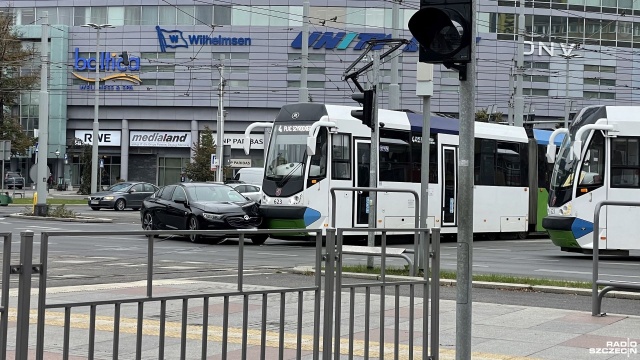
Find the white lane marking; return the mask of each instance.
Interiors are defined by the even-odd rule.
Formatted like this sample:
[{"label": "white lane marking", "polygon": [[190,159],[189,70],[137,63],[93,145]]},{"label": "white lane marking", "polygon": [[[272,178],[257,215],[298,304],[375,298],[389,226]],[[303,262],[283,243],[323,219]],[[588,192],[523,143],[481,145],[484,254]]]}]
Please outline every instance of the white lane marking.
[{"label": "white lane marking", "polygon": [[511,260],[520,260],[537,261],[555,262],[559,262],[561,260],[548,259],[530,258],[511,258]]},{"label": "white lane marking", "polygon": [[271,253],[263,252],[261,253],[255,253],[258,255],[266,255],[277,256],[294,257],[298,257],[299,255],[288,254],[276,253]]},{"label": "white lane marking", "polygon": [[96,261],[90,260],[57,260],[56,263],[61,263],[76,264],[80,264],[93,263]]},{"label": "white lane marking", "polygon": [[[538,269],[537,268],[536,272],[545,272],[556,273],[577,274],[584,274],[591,275],[592,273],[593,272],[572,271],[560,270]],[[633,278],[640,278],[640,276],[629,275],[611,274],[600,273],[599,275],[602,276],[616,277]]]},{"label": "white lane marking", "polygon": [[478,250],[495,251],[501,251],[510,252],[513,250],[501,248],[491,248],[475,247],[474,250]]},{"label": "white lane marking", "polygon": [[194,270],[198,269],[197,267],[181,266],[161,266],[160,269],[175,270]]},{"label": "white lane marking", "polygon": [[[235,277],[239,276],[236,274],[229,274],[225,275],[211,275],[207,276],[191,277],[187,279],[198,279],[215,278],[234,277]],[[253,276],[266,275],[270,275],[274,274],[273,272],[269,272],[267,273],[263,273],[243,274],[243,276]]]},{"label": "white lane marking", "polygon": [[510,240],[502,241],[500,242],[511,243],[547,243],[552,241],[549,239],[544,239],[542,240]]},{"label": "white lane marking", "polygon": [[613,265],[631,266],[640,266],[640,263],[624,263],[610,262],[602,261],[602,263],[600,264]]}]

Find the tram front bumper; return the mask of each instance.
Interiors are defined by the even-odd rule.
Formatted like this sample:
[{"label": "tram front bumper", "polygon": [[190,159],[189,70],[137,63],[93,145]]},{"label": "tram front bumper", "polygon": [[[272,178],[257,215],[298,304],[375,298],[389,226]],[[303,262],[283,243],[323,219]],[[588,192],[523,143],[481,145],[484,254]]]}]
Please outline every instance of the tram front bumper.
[{"label": "tram front bumper", "polygon": [[[260,212],[263,218],[263,222],[260,228],[269,229],[307,229],[312,224],[321,218],[320,212],[309,207],[303,206],[284,206],[262,205],[260,207]],[[309,234],[301,232],[298,236],[305,236]],[[294,234],[287,234],[288,236],[292,236]]]},{"label": "tram front bumper", "polygon": [[593,224],[590,222],[576,217],[568,216],[546,216],[542,222],[542,226],[548,231],[550,238],[555,245],[562,248],[573,248],[582,249],[581,245],[576,240],[590,234],[593,230]]}]

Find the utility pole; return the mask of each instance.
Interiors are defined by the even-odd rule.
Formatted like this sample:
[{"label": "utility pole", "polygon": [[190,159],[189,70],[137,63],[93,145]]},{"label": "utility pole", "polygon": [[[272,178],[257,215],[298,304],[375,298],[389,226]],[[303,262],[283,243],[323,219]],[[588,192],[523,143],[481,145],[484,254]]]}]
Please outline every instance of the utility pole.
[{"label": "utility pole", "polygon": [[302,40],[301,63],[300,90],[299,88],[299,102],[309,102],[308,88],[307,79],[308,69],[309,47],[308,43],[309,39],[309,14],[310,4],[309,0],[305,0],[303,3],[303,23]]},{"label": "utility pole", "polygon": [[514,97],[514,91],[513,93],[514,85],[514,72],[513,67],[510,68],[509,83],[509,90],[508,111],[508,125],[514,125],[514,101],[513,103]]},{"label": "utility pole", "polygon": [[113,28],[114,26],[107,24],[100,24],[89,23],[81,26],[83,27],[89,27],[96,30],[96,66],[95,71],[96,71],[94,83],[95,88],[94,91],[94,116],[92,142],[91,183],[91,193],[94,193],[98,191],[99,178],[100,178],[98,171],[99,145],[99,99],[100,67],[102,63],[100,56],[100,31],[104,28]]},{"label": "utility pole", "polygon": [[[457,206],[458,226],[457,267],[456,318],[456,360],[471,360],[472,318],[472,274],[473,252],[473,199],[474,177],[474,153],[475,109],[476,99],[475,95],[476,73],[476,42],[471,40],[471,60],[466,66],[466,80],[460,80],[460,120],[458,164],[458,202]],[[471,23],[471,39],[476,39],[477,30],[475,18]],[[476,9],[477,0],[471,0],[471,9]]]},{"label": "utility pole", "polygon": [[225,57],[224,54],[220,54],[220,65],[218,69],[220,74],[219,93],[218,115],[217,120],[216,158],[218,165],[216,172],[216,181],[220,182],[224,182],[223,172],[224,130],[224,88],[225,84],[224,73],[224,61]]},{"label": "utility pole", "polygon": [[[369,186],[372,188],[378,188],[378,175],[379,139],[379,119],[378,115],[379,101],[378,91],[380,67],[380,54],[379,50],[373,50],[373,83],[371,88],[374,92],[373,99],[372,124],[370,150],[370,171]],[[377,192],[369,192],[369,212],[368,223],[369,229],[375,229],[377,226]],[[371,231],[368,235],[368,247],[375,247],[375,233]],[[372,256],[367,256],[367,268],[373,268],[374,264],[374,260]]]},{"label": "utility pole", "polygon": [[49,176],[47,171],[48,143],[49,107],[48,78],[48,36],[49,29],[48,20],[48,12],[45,11],[42,22],[41,39],[41,54],[40,52],[41,65],[39,103],[39,117],[38,152],[37,156],[38,160],[37,167],[36,185],[37,195],[37,202],[34,208],[34,215],[43,216],[47,216],[47,180]]},{"label": "utility pole", "polygon": [[525,21],[523,0],[519,0],[518,5],[519,14],[517,24],[518,24],[517,51],[517,66],[516,71],[517,77],[517,81],[515,99],[515,113],[514,126],[522,127],[524,122],[523,118],[524,114],[523,83],[524,59],[524,43]]},{"label": "utility pole", "polygon": [[[391,110],[400,110],[400,98],[399,75],[399,55],[394,55],[391,59],[391,70],[390,74],[389,97],[388,108]],[[392,11],[392,38],[396,40],[399,36],[399,5],[398,0],[393,0]]]}]

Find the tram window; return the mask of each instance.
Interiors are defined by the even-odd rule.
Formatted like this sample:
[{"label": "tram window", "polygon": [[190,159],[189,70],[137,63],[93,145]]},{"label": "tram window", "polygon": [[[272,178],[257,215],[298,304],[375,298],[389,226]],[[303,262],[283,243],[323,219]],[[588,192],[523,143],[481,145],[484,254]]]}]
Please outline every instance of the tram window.
[{"label": "tram window", "polygon": [[332,179],[339,180],[351,180],[350,140],[350,136],[346,134],[334,134],[332,137]]},{"label": "tram window", "polygon": [[605,161],[604,150],[604,137],[600,131],[595,131],[592,137],[586,153],[582,162],[579,174],[580,175],[576,197],[581,196],[603,185]]},{"label": "tram window", "polygon": [[612,139],[611,172],[611,186],[618,188],[632,187],[635,188],[640,187],[640,161],[639,157],[640,151],[640,139],[628,137],[620,137]]},{"label": "tram window", "polygon": [[316,153],[310,158],[309,177],[317,180],[326,177],[327,157],[327,151],[328,137],[326,128],[321,128],[318,133],[316,140]]},{"label": "tram window", "polygon": [[380,134],[379,166],[380,170],[380,181],[399,182],[410,182],[411,178],[410,174],[411,170],[411,136],[410,132],[381,129]]},{"label": "tram window", "polygon": [[475,139],[474,173],[475,185],[496,186],[528,186],[528,169],[527,165],[528,157],[526,144],[499,141],[488,139]]},{"label": "tram window", "polygon": [[[421,183],[421,171],[422,149],[422,137],[419,135],[413,135],[412,138],[412,183]],[[429,144],[430,142],[429,155],[429,183],[438,183],[438,171],[437,134],[431,134]]]}]

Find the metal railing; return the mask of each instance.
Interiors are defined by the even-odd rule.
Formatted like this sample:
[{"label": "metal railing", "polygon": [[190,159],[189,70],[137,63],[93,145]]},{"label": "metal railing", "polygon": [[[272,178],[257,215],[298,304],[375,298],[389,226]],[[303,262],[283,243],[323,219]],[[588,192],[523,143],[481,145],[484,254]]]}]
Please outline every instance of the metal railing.
[{"label": "metal railing", "polygon": [[[439,229],[432,229],[432,240],[423,242],[423,252],[432,258],[431,285],[431,342],[432,346],[429,355],[428,340],[429,270],[429,262],[425,260],[425,269],[421,279],[411,278],[404,280],[389,281],[386,277],[386,266],[387,232],[407,231],[407,229],[366,229],[366,232],[381,231],[381,252],[380,281],[343,284],[342,280],[343,251],[343,242],[345,233],[364,231],[360,228],[327,230],[327,260],[326,273],[335,271],[335,283],[328,283],[324,291],[335,291],[335,311],[331,308],[332,304],[325,302],[325,316],[324,353],[330,352],[331,341],[326,338],[334,339],[334,359],[340,359],[342,308],[342,290],[347,290],[349,294],[349,318],[348,344],[349,354],[353,354],[354,344],[355,295],[357,290],[365,290],[364,311],[364,359],[369,358],[370,344],[371,289],[380,288],[379,313],[380,318],[379,349],[379,359],[384,359],[385,349],[385,320],[387,308],[385,304],[386,290],[392,287],[394,296],[393,359],[400,359],[399,335],[400,323],[400,290],[401,286],[409,287],[409,300],[408,359],[413,359],[414,353],[414,343],[415,291],[417,286],[422,287],[423,301],[422,306],[423,318],[422,359],[428,359],[437,360],[439,351],[439,305],[440,233]],[[430,229],[418,229],[411,229],[425,236],[427,240]],[[335,313],[333,336],[331,332],[331,313]],[[434,251],[428,251],[431,243]]]},{"label": "metal railing", "polygon": [[[602,315],[601,311],[602,301],[603,297],[609,292],[615,290],[624,290],[634,292],[640,292],[640,282],[626,282],[606,280],[599,280],[599,246],[600,228],[599,224],[601,208],[605,206],[631,206],[640,207],[640,202],[604,200],[598,203],[595,208],[593,226],[593,246],[592,291],[592,316]],[[600,286],[605,286],[601,291],[597,288]]]},{"label": "metal railing", "polygon": [[[403,193],[412,194],[415,202],[414,213],[414,229],[420,229],[420,200],[418,192],[408,189],[386,188],[358,187],[335,187],[330,189],[331,201],[331,227],[335,229],[336,210],[337,206],[335,191],[364,191],[378,193],[382,192],[397,193]],[[417,231],[414,236],[414,249],[413,272],[417,274],[420,263],[420,260],[425,258],[420,253],[420,237]],[[403,229],[403,231],[407,231],[407,229]]]},{"label": "metal railing", "polygon": [[[432,229],[432,241],[429,241],[429,229],[327,229],[326,249],[323,254],[322,230],[305,230],[316,235],[314,285],[292,287],[280,286],[245,290],[244,281],[244,239],[253,235],[268,234],[273,230],[134,231],[112,232],[42,232],[40,240],[40,259],[33,263],[34,235],[32,231],[22,232],[20,242],[20,265],[11,265],[11,233],[0,233],[3,240],[2,290],[0,312],[0,360],[6,357],[10,274],[19,274],[16,320],[16,359],[26,359],[29,355],[29,338],[31,290],[33,277],[39,277],[36,316],[35,359],[44,359],[45,339],[52,339],[52,334],[47,329],[47,317],[53,317],[53,325],[62,327],[61,356],[66,359],[71,355],[72,329],[79,320],[74,314],[79,313],[88,334],[87,357],[92,360],[96,355],[98,344],[111,341],[113,359],[123,355],[121,334],[129,334],[136,339],[130,349],[130,358],[141,359],[143,355],[143,336],[157,336],[157,355],[161,360],[167,356],[166,338],[172,329],[179,334],[180,342],[173,347],[175,358],[186,359],[188,335],[195,333],[191,323],[195,319],[187,316],[191,306],[202,304],[201,329],[195,330],[201,338],[200,350],[202,359],[206,359],[212,335],[220,336],[222,359],[226,359],[230,340],[239,339],[241,358],[248,358],[250,328],[259,331],[260,346],[260,359],[266,359],[267,348],[278,344],[280,359],[285,355],[285,328],[295,329],[295,351],[298,359],[306,345],[312,343],[313,359],[339,359],[346,349],[341,348],[342,340],[348,343],[350,356],[354,353],[355,322],[364,320],[365,339],[363,349],[367,359],[373,345],[368,334],[377,315],[380,319],[379,358],[383,358],[390,345],[385,342],[385,319],[389,310],[386,297],[393,296],[393,357],[397,358],[408,349],[400,346],[400,321],[401,289],[408,288],[408,292],[409,314],[408,358],[413,359],[416,346],[414,336],[416,308],[416,299],[421,292],[423,320],[422,359],[438,360],[439,312],[439,268],[440,246],[439,229]],[[143,236],[147,238],[146,295],[129,298],[69,301],[69,297],[57,303],[47,303],[49,247],[51,238],[68,238],[76,236],[90,237],[111,236]],[[165,296],[154,296],[153,288],[154,266],[154,248],[156,235],[193,235],[239,237],[237,268],[237,280],[234,288],[224,287],[217,292],[211,290],[197,294],[173,294]],[[343,283],[342,270],[343,240],[345,234],[356,231],[381,231],[381,277],[379,281],[351,283]],[[432,258],[431,273],[427,260],[422,278],[390,279],[386,277],[387,237],[389,232],[416,232],[425,237],[421,250]],[[212,302],[222,302],[221,327],[210,328],[210,306]],[[349,334],[343,339],[341,333],[343,290],[349,297],[348,310]],[[229,326],[241,321],[229,311],[233,303],[241,303],[242,325],[235,330]],[[150,315],[160,319],[152,324],[160,329],[150,335],[142,331]],[[261,305],[261,320],[250,321],[250,304]],[[293,296],[298,313],[286,322],[287,305]],[[431,295],[431,356],[428,347],[428,308]],[[364,319],[355,313],[355,303],[364,303]],[[310,328],[312,322],[314,328],[307,332],[312,339],[303,339],[303,327]],[[177,316],[181,322],[167,323],[167,316]],[[268,307],[277,313],[277,319],[267,316]],[[105,334],[104,323],[110,323],[112,334]],[[281,229],[282,233],[297,233],[300,229]],[[375,296],[379,296],[379,315],[375,308]],[[113,315],[113,319],[97,316],[105,312]],[[273,323],[275,330],[268,338],[267,330]],[[321,269],[324,262],[325,268],[324,282]],[[46,312],[53,309],[62,310],[57,312]],[[356,296],[364,299],[356,302]]]},{"label": "metal railing", "polygon": [[[207,359],[208,323],[208,305],[211,298],[222,298],[224,305],[223,314],[222,359],[227,359],[229,312],[229,301],[231,297],[243,297],[242,346],[242,358],[246,358],[248,345],[247,338],[249,326],[248,315],[249,295],[262,295],[262,310],[266,309],[268,294],[280,294],[280,309],[284,306],[285,294],[298,294],[298,310],[302,311],[304,293],[314,292],[314,334],[313,339],[314,359],[318,359],[320,333],[321,271],[316,272],[314,286],[253,291],[243,290],[244,246],[245,237],[257,234],[268,234],[270,230],[239,230],[235,231],[221,230],[187,231],[69,232],[42,232],[40,248],[40,264],[31,264],[33,248],[33,232],[27,231],[21,233],[21,262],[19,266],[11,266],[12,273],[20,273],[18,297],[16,351],[16,359],[26,359],[28,350],[30,299],[32,274],[40,274],[38,299],[36,343],[36,360],[42,360],[44,352],[46,309],[64,309],[62,356],[68,359],[70,342],[71,314],[73,309],[89,307],[89,329],[88,358],[92,359],[95,355],[96,317],[98,307],[112,306],[114,311],[113,336],[113,358],[118,359],[120,318],[122,304],[137,304],[137,326],[135,359],[140,359],[142,354],[143,318],[145,305],[151,303],[160,303],[160,324],[158,358],[163,359],[165,350],[165,320],[168,301],[182,301],[182,311],[180,359],[186,359],[187,325],[187,318],[186,314],[190,300],[202,299],[203,303],[202,350],[202,359]],[[142,235],[148,237],[146,296],[128,299],[70,302],[46,304],[48,245],[51,237],[96,236],[107,236],[131,236]],[[206,236],[224,235],[239,238],[238,261],[237,291],[200,294],[153,297],[153,267],[154,235],[177,235],[185,235],[198,234]],[[9,286],[8,275],[3,271],[2,301],[2,328],[6,329],[8,322],[6,308]],[[316,269],[321,269],[322,253],[322,230],[308,230],[316,235],[316,250],[315,263]],[[5,238],[3,270],[5,271],[11,255],[10,244],[10,234],[4,234]],[[266,336],[266,312],[262,317],[261,359],[265,358]],[[279,325],[280,342],[284,341],[284,316],[281,315]],[[297,327],[300,336],[302,330],[302,317],[300,312],[298,318]],[[301,353],[301,341],[302,337],[298,336],[297,354]],[[6,340],[0,350],[3,355],[6,351]],[[293,233],[300,230],[280,230]],[[1,334],[6,338],[6,330]],[[280,355],[285,350],[281,346]]]}]

